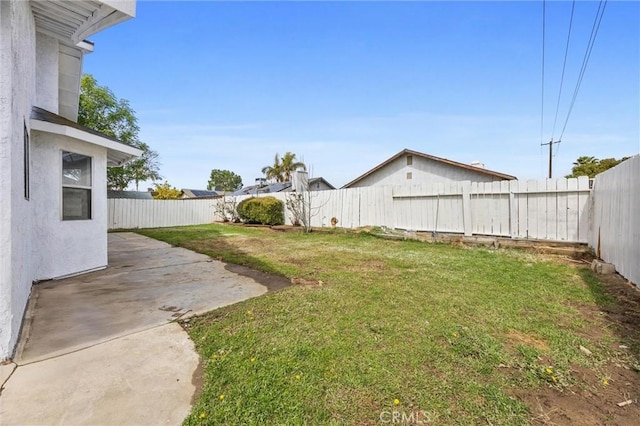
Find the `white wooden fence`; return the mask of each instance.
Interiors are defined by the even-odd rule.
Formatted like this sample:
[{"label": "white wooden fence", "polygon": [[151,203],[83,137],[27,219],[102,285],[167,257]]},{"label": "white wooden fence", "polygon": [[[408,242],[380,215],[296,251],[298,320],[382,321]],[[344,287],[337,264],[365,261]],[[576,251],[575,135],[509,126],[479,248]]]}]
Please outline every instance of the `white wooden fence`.
[{"label": "white wooden fence", "polygon": [[596,176],[592,193],[591,208],[589,244],[600,258],[615,265],[617,271],[635,284],[640,285],[640,154],[605,172]]},{"label": "white wooden fence", "polygon": [[215,213],[216,199],[155,200],[132,199],[108,199],[108,229],[123,229],[146,228],[192,225],[210,223],[216,220]]},{"label": "white wooden fence", "polygon": [[[508,181],[481,183],[463,182],[408,186],[371,187],[313,192],[311,198],[312,226],[330,226],[331,219],[335,217],[340,227],[383,226],[399,229],[471,235],[489,235],[519,238],[582,242],[588,242],[588,216],[589,182],[587,178],[535,181]],[[109,199],[109,229],[174,226],[209,223],[222,218],[214,216],[217,200],[178,200],[174,201]],[[287,193],[270,194],[286,202]],[[285,212],[286,222],[291,223],[290,213]],[[247,196],[235,198],[238,202]]]}]

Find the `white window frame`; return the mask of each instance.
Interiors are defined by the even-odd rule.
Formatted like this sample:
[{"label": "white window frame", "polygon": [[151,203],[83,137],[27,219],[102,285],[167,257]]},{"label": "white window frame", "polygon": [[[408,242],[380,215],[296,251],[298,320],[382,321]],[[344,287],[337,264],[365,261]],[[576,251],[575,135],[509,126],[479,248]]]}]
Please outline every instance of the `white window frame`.
[{"label": "white window frame", "polygon": [[[94,214],[93,207],[94,193],[93,189],[94,177],[94,157],[81,152],[67,150],[62,148],[59,152],[60,169],[58,174],[60,181],[60,217],[62,221],[69,222],[93,220]],[[81,185],[65,184],[63,175],[64,173],[64,162],[63,158],[65,153],[75,154],[80,155],[89,159],[89,165],[90,169],[89,173],[90,181],[90,185]],[[89,190],[89,218],[64,218],[64,189],[66,188]]]}]

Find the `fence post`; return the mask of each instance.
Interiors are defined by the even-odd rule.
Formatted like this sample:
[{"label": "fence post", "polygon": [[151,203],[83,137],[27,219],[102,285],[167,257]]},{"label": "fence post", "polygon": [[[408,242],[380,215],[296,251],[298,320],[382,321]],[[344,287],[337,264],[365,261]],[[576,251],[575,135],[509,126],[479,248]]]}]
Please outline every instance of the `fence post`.
[{"label": "fence post", "polygon": [[471,186],[471,181],[462,181],[462,205],[463,213],[464,235],[467,236],[472,236],[472,223],[471,200],[470,192]]},{"label": "fence post", "polygon": [[517,205],[514,192],[518,190],[518,180],[509,181],[509,203],[510,225],[509,234],[512,239],[516,237],[518,233],[518,218]]}]

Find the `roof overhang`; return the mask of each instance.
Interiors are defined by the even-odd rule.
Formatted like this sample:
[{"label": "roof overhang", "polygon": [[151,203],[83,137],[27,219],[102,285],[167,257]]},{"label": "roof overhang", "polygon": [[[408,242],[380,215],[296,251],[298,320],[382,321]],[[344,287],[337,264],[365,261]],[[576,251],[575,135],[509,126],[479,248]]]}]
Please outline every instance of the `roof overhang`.
[{"label": "roof overhang", "polygon": [[60,40],[70,40],[73,44],[82,47],[91,47],[84,43],[84,39],[104,29],[134,17],[136,10],[136,0],[106,0],[98,1],[76,0],[30,0],[31,7],[37,30]]},{"label": "roof overhang", "polygon": [[31,130],[63,136],[106,148],[107,152],[107,166],[119,166],[134,158],[141,156],[143,152],[139,149],[125,144],[114,139],[106,136],[52,113],[34,106],[30,120],[30,126]]}]

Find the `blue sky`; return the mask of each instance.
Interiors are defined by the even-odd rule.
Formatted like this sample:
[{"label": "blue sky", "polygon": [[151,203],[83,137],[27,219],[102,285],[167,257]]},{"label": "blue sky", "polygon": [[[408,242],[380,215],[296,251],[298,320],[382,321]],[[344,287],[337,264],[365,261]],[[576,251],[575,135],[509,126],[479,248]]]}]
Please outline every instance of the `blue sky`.
[{"label": "blue sky", "polygon": [[[245,185],[252,184],[262,167],[270,164],[276,152],[294,151],[310,168],[313,176],[322,176],[339,187],[406,147],[467,164],[479,159],[487,168],[527,179],[546,178],[548,151],[539,144],[560,136],[599,3],[580,1],[576,3],[562,94],[555,132],[553,126],[572,2],[547,2],[544,125],[541,139],[542,2],[301,2],[137,1],[137,17],[93,36],[95,52],[85,57],[84,72],[91,73],[119,97],[127,99],[138,115],[142,139],[160,154],[161,175],[178,188],[205,188],[211,169],[229,169],[241,175]],[[609,0],[578,96],[554,161],[554,178],[570,173],[571,163],[581,154],[604,158],[638,154],[640,147],[640,3]]]}]

